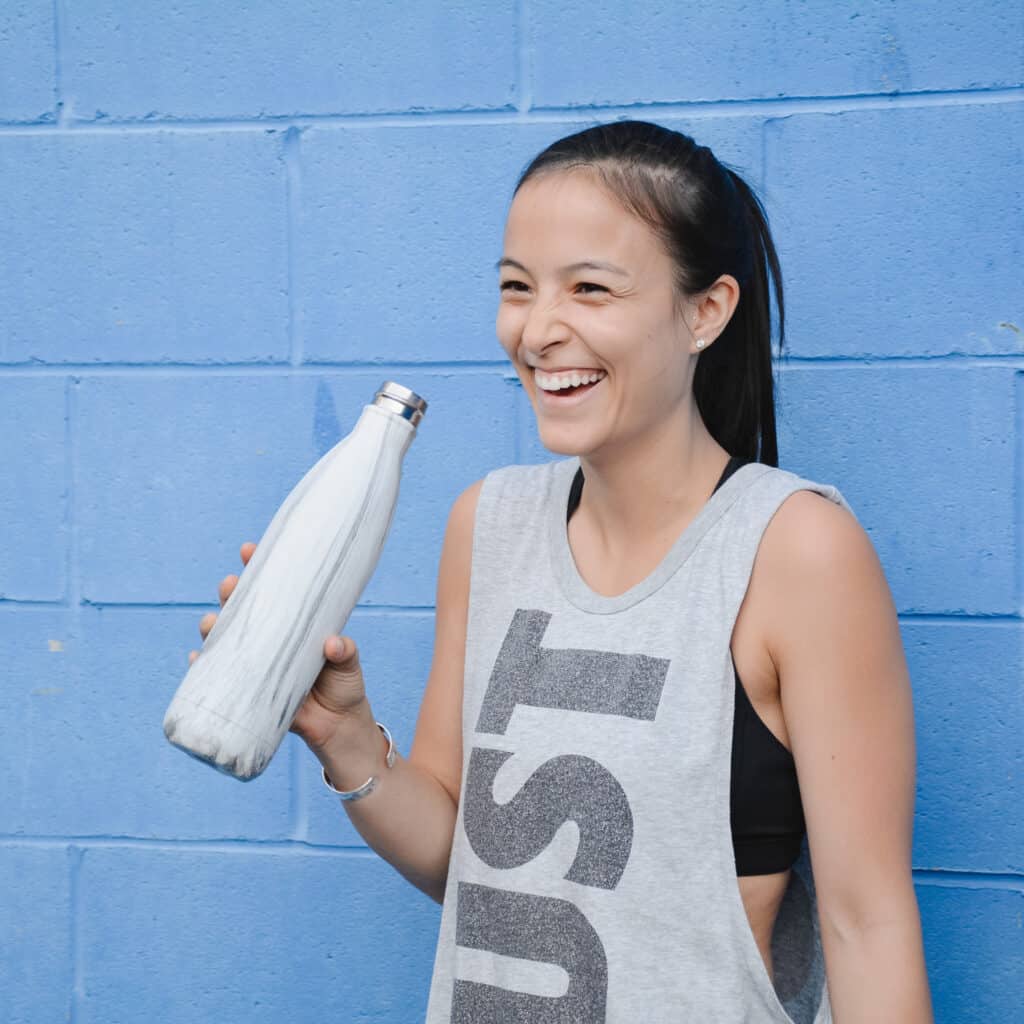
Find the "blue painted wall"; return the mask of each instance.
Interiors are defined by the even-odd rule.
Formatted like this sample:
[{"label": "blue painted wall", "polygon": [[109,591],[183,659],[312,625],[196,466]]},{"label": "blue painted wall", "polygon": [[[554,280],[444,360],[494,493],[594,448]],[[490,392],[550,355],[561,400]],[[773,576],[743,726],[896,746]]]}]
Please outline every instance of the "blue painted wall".
[{"label": "blue painted wall", "polygon": [[188,759],[164,742],[160,722],[224,574],[239,570],[238,545],[259,537],[280,501],[311,463],[347,431],[381,379],[394,378],[428,396],[431,411],[409,457],[401,504],[381,567],[353,619],[376,712],[407,751],[430,656],[434,578],[445,516],[455,494],[495,465],[545,458],[493,334],[501,223],[516,174],[545,143],[591,121],[637,115],[687,130],[746,173],[764,197],[782,254],[791,310],[791,356],[780,375],[782,465],[841,487],[878,547],[898,606],[915,691],[919,763],[914,865],[938,1020],[959,1023],[1017,1019],[1024,980],[1024,821],[1022,783],[1024,317],[1020,191],[1024,129],[1024,7],[1002,2],[661,3],[619,0],[364,4],[326,1],[148,4],[117,0],[13,0],[0,6],[0,1014],[2,1022],[368,1021],[401,1024],[422,1019],[439,910],[364,847],[293,736],[262,778],[244,787]]}]

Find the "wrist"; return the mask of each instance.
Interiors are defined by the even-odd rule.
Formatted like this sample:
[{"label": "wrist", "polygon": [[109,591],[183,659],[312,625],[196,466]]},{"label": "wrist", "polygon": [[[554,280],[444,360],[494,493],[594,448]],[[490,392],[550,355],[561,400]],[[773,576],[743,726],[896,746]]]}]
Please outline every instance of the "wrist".
[{"label": "wrist", "polygon": [[[339,789],[334,785],[324,766],[322,773],[323,782],[327,787],[339,796],[343,803],[350,803],[364,798],[374,792],[380,782],[381,776],[377,774],[370,775],[364,782],[357,787],[350,789]],[[387,749],[385,756],[385,764],[387,769],[392,768],[396,757],[396,753],[390,731],[380,723],[375,723],[386,741]]]},{"label": "wrist", "polygon": [[378,726],[367,704],[364,713],[352,716],[341,722],[328,742],[314,751],[331,785],[338,790],[349,791],[358,788],[371,776],[379,776],[388,769],[386,759],[389,748],[389,741]]}]

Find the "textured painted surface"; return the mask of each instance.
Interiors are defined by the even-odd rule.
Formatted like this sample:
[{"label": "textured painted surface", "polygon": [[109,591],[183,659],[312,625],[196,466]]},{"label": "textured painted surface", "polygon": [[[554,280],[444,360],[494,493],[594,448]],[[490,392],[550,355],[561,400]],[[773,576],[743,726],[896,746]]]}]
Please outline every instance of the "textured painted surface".
[{"label": "textured painted surface", "polygon": [[58,601],[65,596],[68,535],[68,482],[66,436],[66,383],[59,379],[16,379],[0,376],[0,545],[0,599]]},{"label": "textured painted surface", "polygon": [[30,1024],[68,1019],[72,988],[71,927],[72,914],[70,880],[77,854],[61,846],[43,849],[2,844],[0,848],[0,886],[4,894],[0,904],[0,990],[2,994],[3,1018],[6,1024]]},{"label": "textured painted surface", "polygon": [[[932,355],[956,352],[983,354],[1024,352],[1024,308],[1024,284],[1020,271],[1024,248],[1024,208],[1017,185],[1023,176],[1024,106],[996,104],[918,109],[852,111],[778,118],[765,126],[766,182],[781,260],[788,276],[791,320],[790,351],[800,356]],[[983,291],[950,287],[953,281],[985,283]]]},{"label": "textured painted surface", "polygon": [[914,862],[920,868],[1024,874],[1024,817],[1020,797],[1024,781],[1024,702],[1020,698],[1021,681],[1024,677],[1024,639],[1017,624],[976,620],[956,628],[911,621],[903,624],[904,645],[915,696],[918,767]]},{"label": "textured painted surface", "polygon": [[37,121],[46,122],[55,120],[55,90],[54,5],[40,0],[6,3],[0,6],[0,120],[31,122]]},{"label": "textured painted surface", "polygon": [[398,511],[379,567],[352,619],[375,711],[407,753],[431,659],[436,572],[447,512],[455,495],[493,466],[544,459],[526,401],[493,336],[502,222],[518,172],[549,141],[608,116],[644,116],[692,133],[762,190],[784,266],[792,360],[779,375],[782,465],[842,490],[875,543],[900,613],[916,708],[918,780],[914,859],[938,1022],[1013,1020],[1023,985],[1021,903],[1024,893],[1020,686],[1024,654],[1024,299],[1020,271],[1024,13],[1019,4],[854,3],[727,3],[711,8],[641,2],[407,3],[385,9],[356,3],[147,4],[26,0],[0,6],[0,794],[0,1017],[22,1024],[162,1020],[351,1021],[397,1024],[422,1019],[439,910],[365,849],[302,742],[289,736],[263,777],[242,786],[166,744],[160,722],[224,574],[240,571],[239,544],[258,539],[289,489],[351,426],[378,384],[391,377],[425,395],[431,407],[406,460]]},{"label": "textured painted surface", "polygon": [[191,0],[168,8],[101,0],[85,7],[68,5],[64,73],[76,116],[84,119],[238,117],[416,110],[491,109],[512,105],[517,69],[517,26],[514,4],[436,3],[431,0],[406,0],[389,11],[372,5],[315,0],[292,4],[263,0],[239,8]]},{"label": "textured painted surface", "polygon": [[58,132],[4,137],[0,152],[0,238],[0,326],[7,360],[16,363],[63,362],[278,362],[287,360],[287,294],[286,193],[281,134],[257,131],[213,133],[81,134],[72,137]]},{"label": "textured painted surface", "polygon": [[80,1020],[85,1024],[129,1024],[138,1020],[138,994],[169,1024],[192,1024],[199,1019],[279,1023],[283,1021],[414,1021],[423,1018],[438,915],[437,905],[408,885],[376,856],[335,851],[232,849],[214,851],[165,848],[115,848],[88,850],[83,859],[79,880],[81,909]]},{"label": "textured painted surface", "polygon": [[1020,995],[1024,981],[1024,892],[1018,882],[1015,886],[982,886],[918,885],[917,890],[937,1022],[954,1024],[989,1024],[994,1021],[1017,1021],[1020,1016]]},{"label": "textured painted surface", "polygon": [[734,99],[873,94],[1021,85],[1024,77],[1024,10],[1014,4],[974,6],[928,2],[905,4],[873,0],[837,5],[831,0],[783,1],[767,4],[749,0],[727,0],[712,7],[642,0],[625,7],[617,0],[531,0],[530,44],[534,71],[533,98],[538,106],[707,101]]},{"label": "textured painted surface", "polygon": [[290,835],[289,766],[292,745],[282,749],[262,777],[244,786],[187,757],[164,740],[162,716],[188,666],[187,651],[200,644],[196,611],[108,606],[83,608],[78,616],[59,608],[0,609],[0,649],[6,653],[4,686],[0,690],[0,718],[5,724],[0,776],[4,798],[3,832],[39,836],[123,836],[156,839],[285,839]]}]

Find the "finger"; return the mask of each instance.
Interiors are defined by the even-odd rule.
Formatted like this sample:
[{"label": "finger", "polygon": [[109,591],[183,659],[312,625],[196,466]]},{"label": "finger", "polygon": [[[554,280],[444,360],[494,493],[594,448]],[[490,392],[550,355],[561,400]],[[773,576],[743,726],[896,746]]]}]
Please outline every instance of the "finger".
[{"label": "finger", "polygon": [[257,546],[254,542],[246,542],[241,545],[240,553],[243,564],[248,564]]},{"label": "finger", "polygon": [[199,652],[195,650],[190,650],[188,658],[190,665],[195,661],[199,654]]},{"label": "finger", "polygon": [[351,637],[331,636],[325,643],[325,655],[334,665],[343,665],[358,659],[358,653],[354,642]]},{"label": "finger", "polygon": [[211,612],[204,616],[200,621],[199,626],[199,630],[204,640],[212,628],[217,618],[216,614]]},{"label": "finger", "polygon": [[218,586],[218,596],[222,607],[225,603],[237,585],[239,576],[232,574],[223,579]]}]

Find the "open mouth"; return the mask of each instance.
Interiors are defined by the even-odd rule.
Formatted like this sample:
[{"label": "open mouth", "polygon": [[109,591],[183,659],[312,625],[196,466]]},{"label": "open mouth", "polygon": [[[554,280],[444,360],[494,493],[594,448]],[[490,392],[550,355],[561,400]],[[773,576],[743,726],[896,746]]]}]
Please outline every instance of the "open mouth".
[{"label": "open mouth", "polygon": [[581,397],[594,389],[606,376],[605,372],[600,370],[567,372],[558,374],[546,374],[539,370],[534,373],[538,391],[543,395],[545,400],[562,401]]}]

